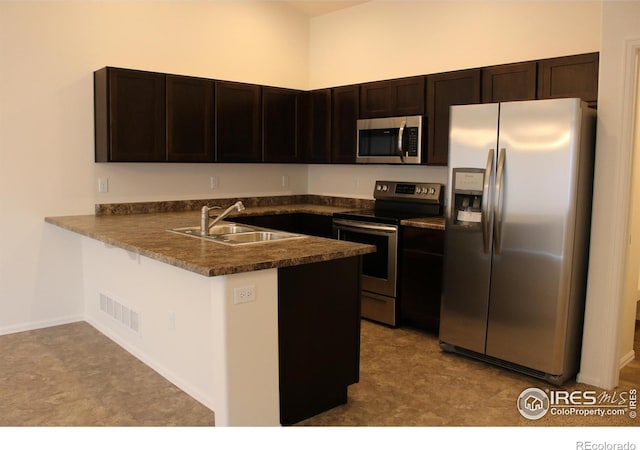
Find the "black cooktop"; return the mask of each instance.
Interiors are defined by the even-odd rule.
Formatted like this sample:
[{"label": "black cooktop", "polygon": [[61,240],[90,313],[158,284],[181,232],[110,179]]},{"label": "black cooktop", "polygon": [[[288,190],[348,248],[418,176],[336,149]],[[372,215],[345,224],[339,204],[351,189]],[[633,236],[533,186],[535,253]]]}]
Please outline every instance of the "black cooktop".
[{"label": "black cooktop", "polygon": [[358,210],[334,213],[332,217],[350,220],[364,221],[387,224],[398,224],[402,220],[422,217],[441,216],[443,212],[443,186],[436,183],[415,183],[384,181],[377,181],[374,190],[375,205],[373,209]]},{"label": "black cooktop", "polygon": [[441,216],[443,213],[440,205],[414,205],[402,204],[397,208],[389,208],[387,204],[383,207],[378,207],[376,202],[376,209],[368,209],[339,212],[333,214],[333,218],[340,218],[350,220],[366,221],[387,224],[399,224],[401,220],[418,218],[421,217]]}]

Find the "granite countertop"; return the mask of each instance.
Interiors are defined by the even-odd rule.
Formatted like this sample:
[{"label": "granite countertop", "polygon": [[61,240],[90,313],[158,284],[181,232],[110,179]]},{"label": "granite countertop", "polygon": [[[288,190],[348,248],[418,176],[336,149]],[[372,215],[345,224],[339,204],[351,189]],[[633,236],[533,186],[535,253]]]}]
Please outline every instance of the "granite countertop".
[{"label": "granite countertop", "polygon": [[[185,211],[138,214],[65,216],[44,218],[46,222],[150,258],[206,276],[215,276],[273,268],[286,267],[366,254],[376,251],[374,246],[311,236],[294,239],[232,246],[166,231],[172,228],[190,226],[199,226],[200,211]],[[330,215],[335,211],[350,209],[343,207],[304,204],[298,205],[257,206],[237,215],[274,214],[292,212],[305,212],[317,214]],[[233,221],[234,215],[230,215],[226,221]]]},{"label": "granite countertop", "polygon": [[430,217],[410,219],[406,219],[401,221],[401,225],[414,227],[421,228],[425,228],[439,230],[445,230],[445,218],[441,216],[436,217]]}]

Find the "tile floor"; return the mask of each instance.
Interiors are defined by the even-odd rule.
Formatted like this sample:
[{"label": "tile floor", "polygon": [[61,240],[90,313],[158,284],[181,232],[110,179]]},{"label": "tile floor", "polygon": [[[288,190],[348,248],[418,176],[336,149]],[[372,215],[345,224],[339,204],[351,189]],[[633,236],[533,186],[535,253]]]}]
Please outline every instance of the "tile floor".
[{"label": "tile floor", "polygon": [[[85,322],[65,325],[0,337],[0,426],[214,426],[214,414],[150,369]],[[536,421],[524,419],[516,409],[516,400],[522,390],[530,387],[555,388],[533,378],[463,357],[442,352],[434,335],[408,328],[393,329],[363,320],[362,327],[361,374],[359,383],[349,387],[349,403],[301,422],[303,426],[638,426],[638,419],[628,417],[561,417],[548,415]],[[622,371],[618,391],[640,387],[640,360],[635,360]],[[563,388],[571,391],[593,387],[570,382]],[[640,331],[636,335],[635,354],[640,355]]]}]

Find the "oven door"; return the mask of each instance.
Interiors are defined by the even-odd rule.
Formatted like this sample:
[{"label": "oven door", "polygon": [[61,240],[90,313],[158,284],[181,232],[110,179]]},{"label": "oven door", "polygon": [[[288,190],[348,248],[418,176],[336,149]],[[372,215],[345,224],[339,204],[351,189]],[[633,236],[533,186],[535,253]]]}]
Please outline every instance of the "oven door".
[{"label": "oven door", "polygon": [[364,255],[362,266],[362,290],[371,292],[390,297],[396,297],[398,226],[340,219],[333,219],[334,233],[337,239],[367,244],[376,246],[376,252]]}]

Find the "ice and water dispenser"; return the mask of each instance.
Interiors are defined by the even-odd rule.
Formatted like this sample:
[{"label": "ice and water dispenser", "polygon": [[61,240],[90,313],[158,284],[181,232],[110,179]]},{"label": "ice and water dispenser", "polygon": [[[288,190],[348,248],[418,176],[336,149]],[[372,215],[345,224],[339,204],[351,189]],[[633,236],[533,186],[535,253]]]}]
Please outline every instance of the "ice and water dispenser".
[{"label": "ice and water dispenser", "polygon": [[466,227],[480,227],[482,222],[482,203],[485,169],[469,168],[454,168],[453,173],[452,200],[452,212],[451,223],[455,225]]}]

